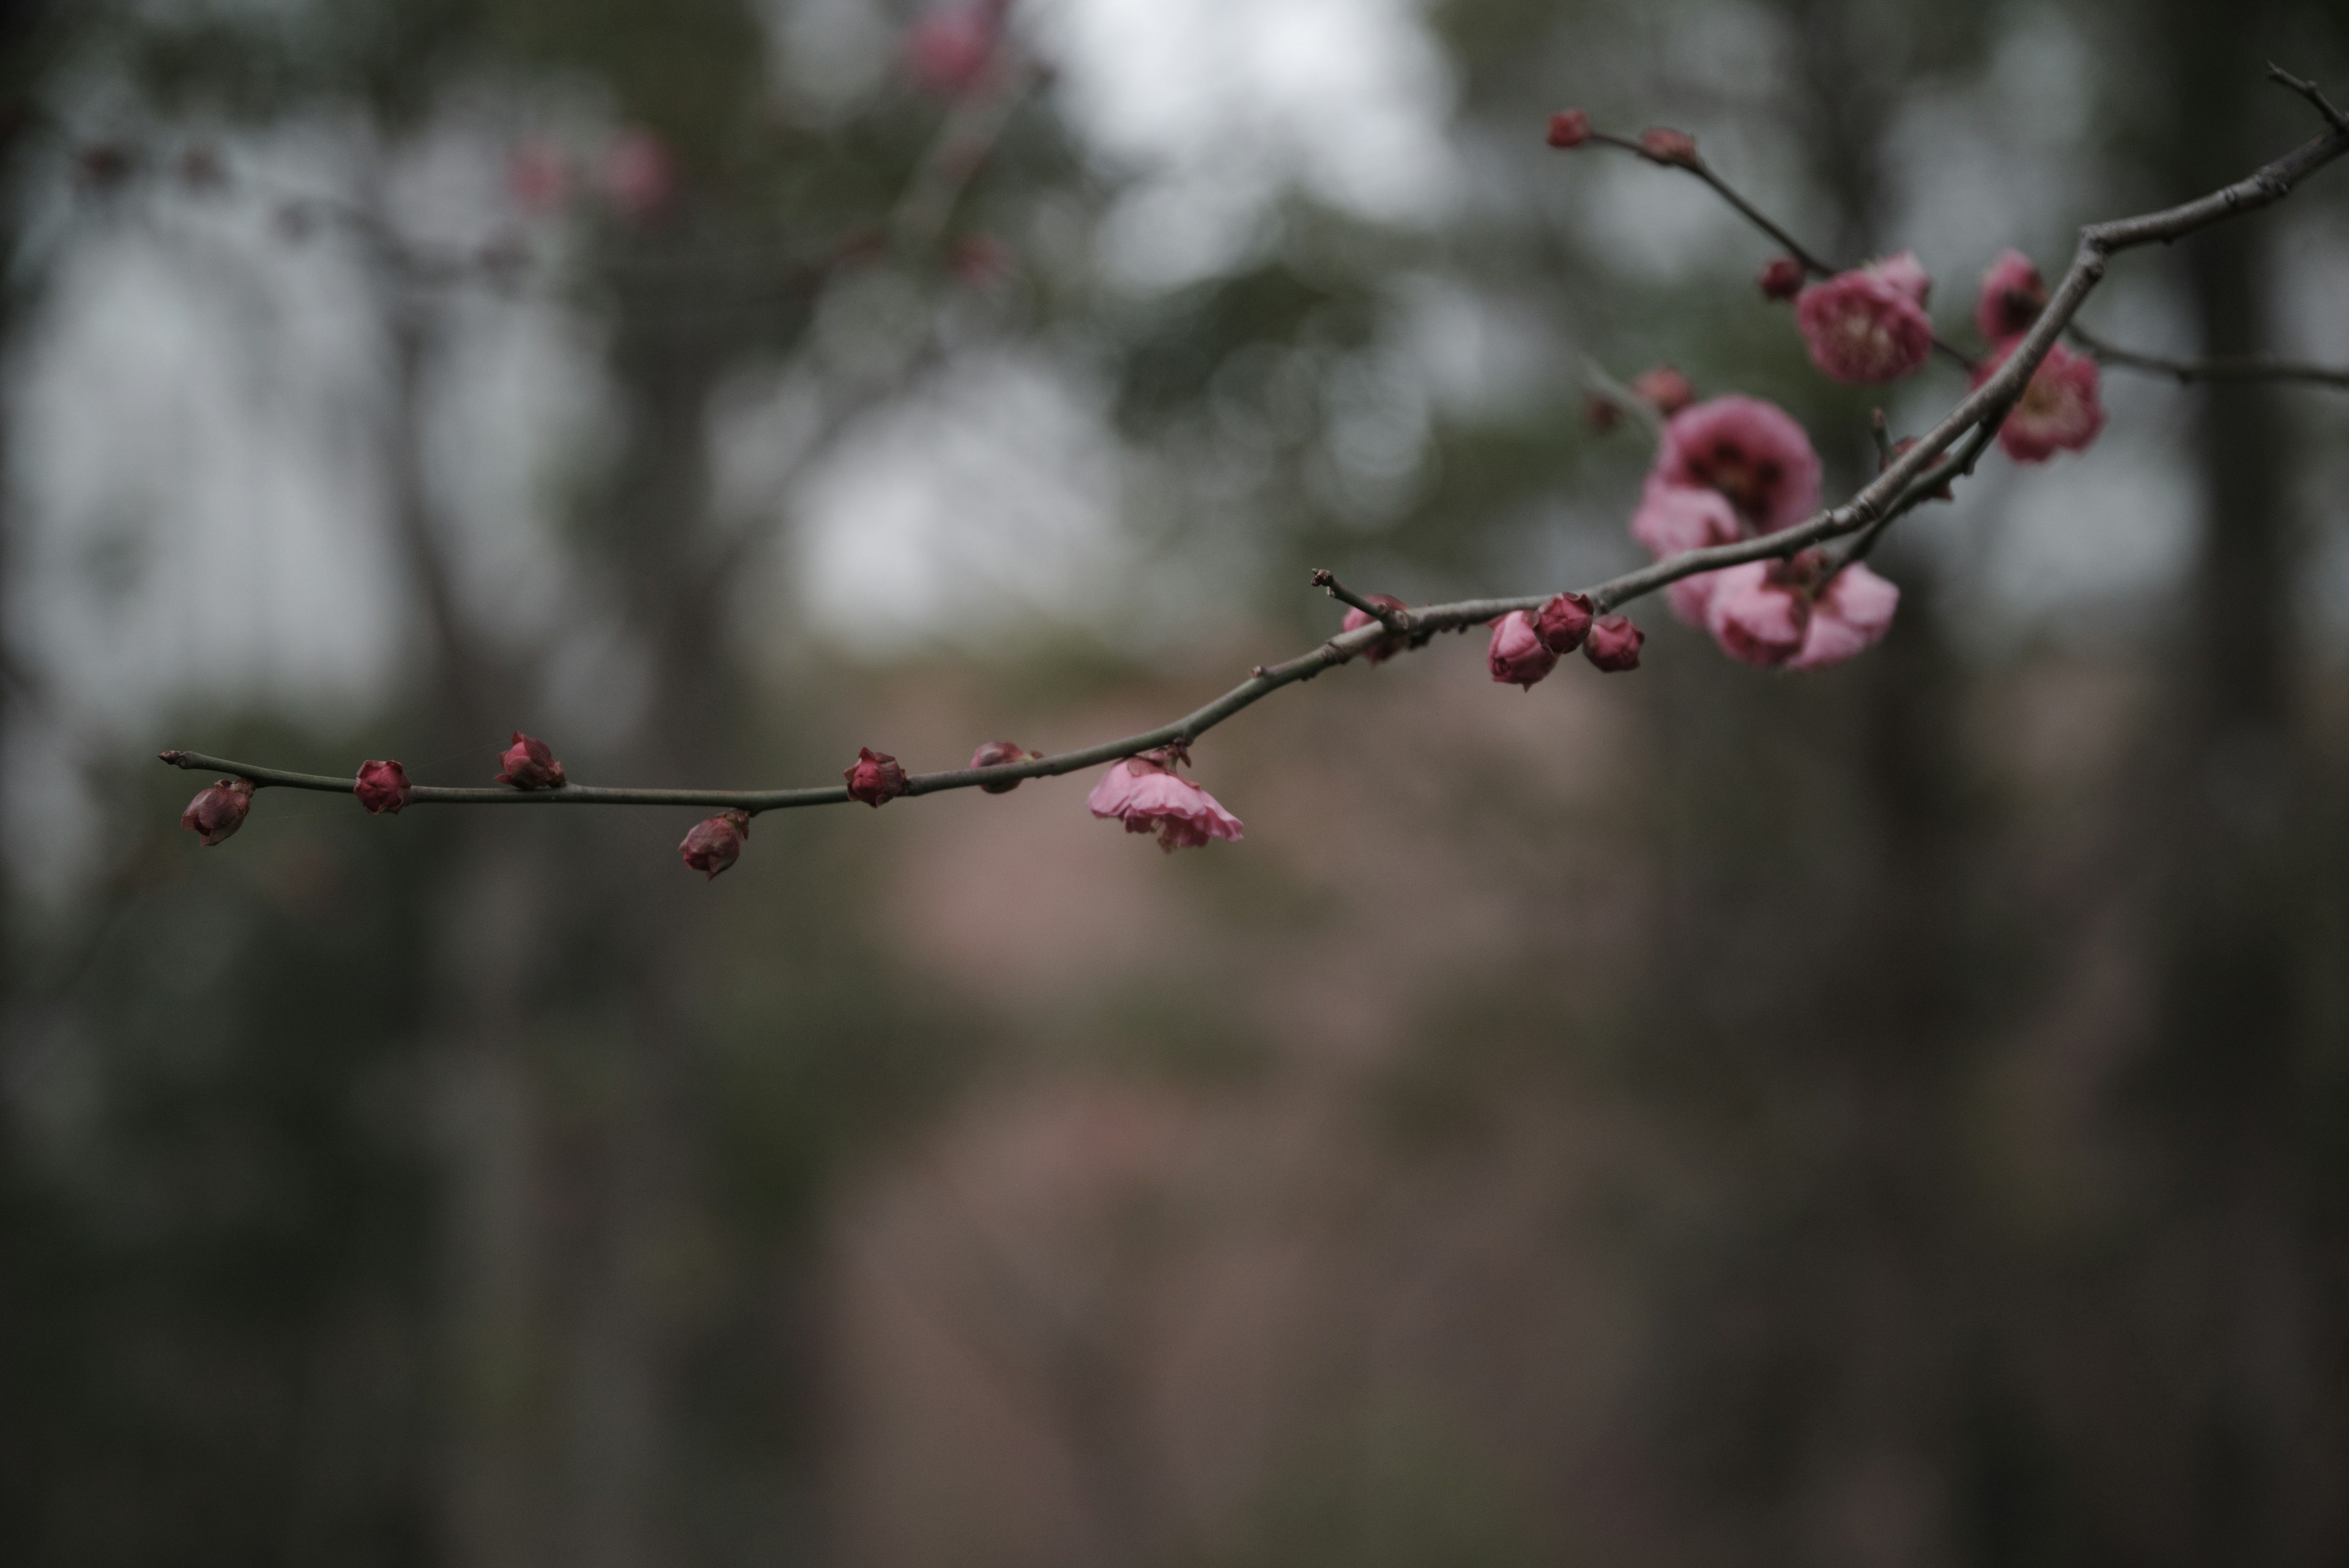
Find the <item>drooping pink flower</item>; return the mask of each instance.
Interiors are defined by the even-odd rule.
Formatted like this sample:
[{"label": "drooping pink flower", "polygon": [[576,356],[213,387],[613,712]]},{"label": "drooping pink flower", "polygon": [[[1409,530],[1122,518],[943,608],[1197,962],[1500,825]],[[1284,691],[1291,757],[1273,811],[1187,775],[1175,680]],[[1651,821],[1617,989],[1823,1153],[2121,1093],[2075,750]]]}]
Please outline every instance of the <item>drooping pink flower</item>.
[{"label": "drooping pink flower", "polygon": [[1801,426],[1783,410],[1761,400],[1731,394],[1692,405],[1667,421],[1651,483],[1713,490],[1728,500],[1744,533],[1770,533],[1803,521],[1819,508],[1821,462]]},{"label": "drooping pink flower", "polygon": [[1717,582],[1707,607],[1706,627],[1724,651],[1744,661],[1764,669],[1784,665],[1803,649],[1812,606],[1808,592],[1810,577],[1783,561],[1755,561],[1717,572]]},{"label": "drooping pink flower", "polygon": [[1806,270],[1801,263],[1791,256],[1780,255],[1768,262],[1758,276],[1757,284],[1765,299],[1776,303],[1793,299],[1800,293],[1807,278]]},{"label": "drooping pink flower", "polygon": [[1590,135],[1590,123],[1587,112],[1578,109],[1568,109],[1550,116],[1547,126],[1547,141],[1550,147],[1557,149],[1571,149],[1583,143]]},{"label": "drooping pink flower", "polygon": [[1488,668],[1495,682],[1516,684],[1527,690],[1552,672],[1559,655],[1545,645],[1531,618],[1522,611],[1512,611],[1492,622],[1493,632],[1488,648]]},{"label": "drooping pink flower", "polygon": [[1586,638],[1593,619],[1593,606],[1588,596],[1571,592],[1556,595],[1543,604],[1534,618],[1534,627],[1543,645],[1555,654],[1563,655],[1576,649]]},{"label": "drooping pink flower", "polygon": [[1581,648],[1587,660],[1603,672],[1622,672],[1638,669],[1644,633],[1626,615],[1613,614],[1599,618],[1593,624]]},{"label": "drooping pink flower", "polygon": [[565,781],[563,764],[554,758],[547,743],[516,730],[512,735],[512,744],[500,756],[503,770],[492,780],[523,790],[563,788]]},{"label": "drooping pink flower", "polygon": [[[1696,549],[1734,542],[1745,535],[1739,517],[1727,497],[1713,489],[1667,483],[1651,475],[1644,487],[1640,504],[1630,523],[1631,535],[1659,560]],[[1665,592],[1676,616],[1686,623],[1701,626],[1715,573],[1702,573],[1670,583]]]},{"label": "drooping pink flower", "polygon": [[1654,367],[1634,378],[1629,388],[1634,395],[1655,409],[1659,414],[1668,418],[1689,407],[1695,400],[1694,389],[1687,376],[1667,363]]},{"label": "drooping pink flower", "polygon": [[1920,368],[1931,353],[1933,327],[1920,301],[1929,281],[1906,252],[1886,262],[1843,273],[1804,288],[1796,302],[1797,321],[1813,364],[1832,379],[1850,384],[1875,384],[1897,379]]},{"label": "drooping pink flower", "polygon": [[1643,155],[1659,163],[1692,166],[1698,161],[1695,137],[1688,133],[1669,128],[1654,127],[1642,131],[1638,139]]},{"label": "drooping pink flower", "polygon": [[2011,248],[2003,250],[1982,276],[1975,314],[1976,325],[1986,341],[1995,346],[2005,343],[2027,332],[2047,303],[2048,292],[2038,268],[2020,252]]},{"label": "drooping pink flower", "polygon": [[979,0],[976,3],[947,5],[934,9],[916,20],[906,31],[904,43],[905,69],[916,87],[941,97],[955,97],[973,90],[987,81],[999,45],[1002,5],[995,0]]},{"label": "drooping pink flower", "polygon": [[249,811],[254,787],[249,780],[236,778],[223,779],[198,793],[182,813],[181,826],[199,835],[204,846],[217,846],[240,829]]},{"label": "drooping pink flower", "polygon": [[1814,670],[1848,659],[1878,642],[1892,624],[1899,598],[1899,587],[1857,563],[1844,566],[1818,591],[1813,602],[1802,647],[1785,667],[1793,670]]},{"label": "drooping pink flower", "polygon": [[544,215],[561,208],[568,197],[571,173],[568,158],[561,145],[546,140],[530,140],[516,145],[509,154],[505,174],[507,191],[514,204],[532,216]]},{"label": "drooping pink flower", "polygon": [[[1389,637],[1371,645],[1361,656],[1365,663],[1374,666],[1402,651],[1409,645],[1405,637]],[[1373,618],[1361,609],[1349,607],[1342,621],[1341,631],[1353,631],[1373,624]],[[1371,594],[1364,597],[1371,603],[1383,608],[1399,611],[1407,610],[1408,606],[1398,598],[1385,594]]]},{"label": "drooping pink flower", "polygon": [[[2099,369],[2095,360],[2054,344],[1999,430],[2000,444],[2015,462],[2044,462],[2061,450],[2084,451],[2101,431],[2105,417],[2099,396]],[[2010,356],[2020,338],[1995,347],[1981,362],[1974,379],[1976,386],[1988,379]]]},{"label": "drooping pink flower", "polygon": [[403,765],[396,760],[369,760],[362,763],[356,777],[355,793],[359,802],[369,814],[397,814],[408,802],[411,787]]},{"label": "drooping pink flower", "polygon": [[876,808],[881,805],[905,793],[907,786],[907,776],[905,770],[893,756],[861,747],[857,761],[843,772],[850,797]]},{"label": "drooping pink flower", "polygon": [[[994,741],[982,745],[973,754],[969,765],[972,769],[982,769],[1022,763],[1037,759],[1041,754],[1008,741]],[[984,784],[979,786],[985,793],[1002,794],[1016,789],[1021,780],[1012,780]]]},{"label": "drooping pink flower", "polygon": [[667,145],[658,135],[643,128],[630,128],[618,133],[605,148],[601,171],[604,192],[622,218],[638,223],[657,215],[669,204],[677,191],[677,175],[674,161]]},{"label": "drooping pink flower", "polygon": [[1114,763],[1089,794],[1087,807],[1096,816],[1122,821],[1129,834],[1156,833],[1163,850],[1203,846],[1212,839],[1239,840],[1244,825],[1203,788],[1151,757],[1137,755]]},{"label": "drooping pink flower", "polygon": [[703,872],[707,879],[712,879],[737,861],[744,846],[750,826],[749,815],[739,809],[730,809],[694,825],[678,846],[683,862],[689,868]]}]

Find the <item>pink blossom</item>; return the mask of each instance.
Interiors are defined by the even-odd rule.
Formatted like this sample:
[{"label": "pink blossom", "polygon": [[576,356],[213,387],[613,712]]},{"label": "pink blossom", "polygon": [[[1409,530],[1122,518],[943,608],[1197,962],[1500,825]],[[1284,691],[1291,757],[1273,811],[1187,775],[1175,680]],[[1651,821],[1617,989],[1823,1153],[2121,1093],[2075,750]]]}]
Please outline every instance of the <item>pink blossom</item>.
[{"label": "pink blossom", "polygon": [[369,760],[362,763],[356,776],[355,793],[359,802],[369,814],[397,814],[408,802],[411,787],[402,763],[390,760]]},{"label": "pink blossom", "polygon": [[1925,285],[1922,270],[1904,253],[1889,263],[1840,274],[1804,288],[1796,303],[1798,324],[1812,360],[1820,370],[1837,381],[1857,384],[1884,383],[1914,372],[1930,357],[1933,337],[1932,324],[1919,300]]},{"label": "pink blossom", "polygon": [[1993,345],[2004,343],[2027,332],[2047,303],[2048,292],[2037,267],[2019,251],[2010,248],[2002,252],[1983,275],[1975,313],[1976,324],[1985,340]]},{"label": "pink blossom", "polygon": [[[2015,462],[2044,462],[2060,450],[2084,451],[2101,431],[2105,417],[2099,399],[2099,370],[2095,360],[2053,344],[2018,400],[2007,415],[1999,432],[2000,443]],[[1976,386],[1990,378],[2011,355],[2020,338],[1995,347],[1982,360],[1974,378]]]},{"label": "pink blossom", "polygon": [[1932,281],[1912,251],[1905,249],[1868,264],[1861,269],[1906,295],[1920,308],[1928,305]]},{"label": "pink blossom", "polygon": [[1531,618],[1522,611],[1513,611],[1495,620],[1488,649],[1488,666],[1493,680],[1502,683],[1515,683],[1526,690],[1551,673],[1559,656],[1544,643]]},{"label": "pink blossom", "polygon": [[739,809],[730,809],[694,826],[678,846],[683,862],[689,868],[704,872],[707,879],[712,879],[738,860],[750,830],[750,815]]},{"label": "pink blossom", "polygon": [[[1375,666],[1407,648],[1407,638],[1389,637],[1373,644],[1362,655],[1365,664]],[[1373,624],[1373,618],[1361,609],[1350,607],[1343,618],[1341,631],[1353,631]],[[1365,595],[1369,602],[1383,608],[1399,611],[1407,610],[1408,607],[1404,602],[1392,596],[1381,594]]]},{"label": "pink blossom", "polygon": [[674,161],[666,143],[655,132],[640,128],[630,128],[617,134],[605,149],[601,173],[605,192],[622,217],[632,223],[643,222],[657,214],[669,204],[676,192],[677,178]]},{"label": "pink blossom", "polygon": [[956,97],[972,90],[987,80],[999,44],[1002,6],[999,0],[983,1],[933,9],[912,24],[905,36],[905,61],[908,74],[921,89],[943,97]]},{"label": "pink blossom", "polygon": [[1150,757],[1137,755],[1114,763],[1088,796],[1087,806],[1095,816],[1122,821],[1130,834],[1156,833],[1163,849],[1169,853],[1179,847],[1199,847],[1215,839],[1237,840],[1243,836],[1241,822],[1201,787]]},{"label": "pink blossom", "polygon": [[[990,768],[1037,760],[1041,754],[1008,741],[995,741],[982,745],[975,751],[968,766],[974,769]],[[1002,794],[1016,789],[1021,781],[1012,780],[984,784],[979,786],[985,793]]]},{"label": "pink blossom", "polygon": [[1783,561],[1756,561],[1722,570],[1707,607],[1706,626],[1722,648],[1734,658],[1760,667],[1774,668],[1785,663],[1803,649],[1811,608],[1807,579]]},{"label": "pink blossom", "polygon": [[559,210],[569,194],[570,167],[563,147],[549,140],[535,140],[521,143],[510,152],[506,171],[506,186],[511,198],[526,214],[542,215]]},{"label": "pink blossom", "polygon": [[512,734],[512,742],[501,757],[503,771],[492,780],[523,790],[556,789],[564,786],[565,780],[564,765],[554,758],[547,743],[516,730]]},{"label": "pink blossom", "polygon": [[1798,422],[1767,401],[1733,394],[1695,404],[1672,416],[1666,424],[1650,483],[1714,490],[1729,501],[1744,534],[1775,532],[1805,520],[1819,509],[1821,462]]},{"label": "pink blossom", "polygon": [[[1666,483],[1651,475],[1630,524],[1631,535],[1659,560],[1692,550],[1733,542],[1745,535],[1730,500],[1718,492],[1691,485]],[[1667,587],[1667,597],[1676,616],[1689,624],[1702,626],[1715,574],[1702,573],[1677,580]]]},{"label": "pink blossom", "polygon": [[1781,255],[1767,263],[1756,280],[1764,298],[1774,302],[1784,302],[1795,298],[1801,291],[1807,278],[1806,269],[1795,257]]},{"label": "pink blossom", "polygon": [[1552,114],[1548,120],[1547,140],[1551,148],[1570,149],[1579,145],[1588,139],[1591,128],[1588,113],[1577,108]]},{"label": "pink blossom", "polygon": [[1581,648],[1585,657],[1594,667],[1605,672],[1622,672],[1637,669],[1645,634],[1626,615],[1615,614],[1599,618],[1593,624]]},{"label": "pink blossom", "polygon": [[1668,419],[1693,403],[1695,395],[1693,386],[1685,375],[1669,364],[1654,367],[1634,378],[1630,387],[1632,393]]},{"label": "pink blossom", "polygon": [[1785,667],[1795,670],[1816,669],[1848,659],[1878,642],[1891,624],[1899,600],[1899,587],[1856,562],[1840,569],[1817,594],[1812,605],[1802,647]]},{"label": "pink blossom", "polygon": [[907,792],[907,777],[905,771],[893,756],[861,747],[857,761],[843,772],[849,797],[875,807]]},{"label": "pink blossom", "polygon": [[1588,597],[1578,593],[1561,593],[1546,601],[1534,617],[1534,627],[1543,645],[1555,654],[1562,655],[1574,650],[1586,637],[1593,618],[1593,605]]},{"label": "pink blossom", "polygon": [[254,786],[248,779],[223,779],[200,792],[184,810],[181,820],[182,827],[199,834],[204,846],[216,846],[239,830],[249,810]]}]

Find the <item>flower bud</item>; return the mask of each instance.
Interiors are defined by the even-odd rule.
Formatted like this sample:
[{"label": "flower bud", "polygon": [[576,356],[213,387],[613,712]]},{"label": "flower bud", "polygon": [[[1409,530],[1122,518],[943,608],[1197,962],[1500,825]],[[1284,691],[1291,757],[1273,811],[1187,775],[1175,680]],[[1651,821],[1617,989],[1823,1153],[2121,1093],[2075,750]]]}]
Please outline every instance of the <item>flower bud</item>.
[{"label": "flower bud", "polygon": [[738,809],[730,809],[694,826],[678,846],[685,866],[703,873],[710,880],[739,859],[750,829],[749,814]]},{"label": "flower bud", "polygon": [[1578,593],[1560,593],[1545,603],[1535,616],[1535,628],[1543,644],[1554,654],[1562,655],[1572,651],[1582,643],[1593,621],[1593,607],[1588,597]]},{"label": "flower bud", "polygon": [[1643,372],[1633,379],[1630,389],[1633,394],[1654,408],[1660,414],[1668,419],[1692,405],[1695,396],[1692,385],[1685,375],[1671,365],[1660,365]]},{"label": "flower bud", "polygon": [[[1365,664],[1375,666],[1404,649],[1408,640],[1400,637],[1390,637],[1373,644],[1362,656]],[[1350,607],[1342,620],[1341,631],[1353,631],[1373,624],[1374,618],[1359,608]],[[1404,602],[1390,595],[1373,594],[1365,597],[1371,603],[1383,608],[1399,611],[1408,610]]]},{"label": "flower bud", "polygon": [[1626,615],[1615,614],[1599,618],[1591,626],[1581,649],[1590,664],[1604,672],[1620,672],[1638,669],[1644,634]]},{"label": "flower bud", "polygon": [[1807,275],[1802,264],[1792,257],[1783,255],[1771,260],[1758,275],[1758,286],[1764,297],[1773,302],[1784,302],[1795,298],[1805,286]]},{"label": "flower bud", "polygon": [[500,756],[503,771],[492,780],[523,790],[557,789],[564,785],[564,765],[554,758],[547,743],[518,731],[513,732],[512,745]]},{"label": "flower bud", "polygon": [[843,773],[849,796],[876,808],[885,802],[905,793],[908,775],[894,757],[860,747],[859,760]]},{"label": "flower bud", "polygon": [[239,830],[249,810],[254,786],[248,779],[222,779],[199,793],[182,813],[181,826],[200,835],[204,846],[216,846]]},{"label": "flower bud", "polygon": [[[969,764],[974,770],[1022,763],[1039,758],[1041,754],[1008,741],[997,741],[984,744],[974,753]],[[1012,780],[984,784],[979,786],[985,793],[1004,794],[1017,788],[1021,780]]]},{"label": "flower bud", "polygon": [[1697,162],[1697,142],[1692,134],[1669,128],[1656,127],[1643,130],[1638,138],[1642,153],[1653,161],[1692,168]]},{"label": "flower bud", "polygon": [[1571,149],[1583,143],[1591,133],[1588,113],[1576,108],[1552,114],[1548,121],[1547,140],[1549,146],[1557,149]]},{"label": "flower bud", "polygon": [[1493,634],[1488,649],[1488,667],[1495,682],[1517,684],[1526,690],[1551,673],[1559,656],[1545,645],[1531,618],[1522,611],[1514,611],[1493,621]]},{"label": "flower bud", "polygon": [[357,775],[355,793],[359,802],[369,814],[397,814],[408,802],[411,787],[403,765],[396,760],[370,760],[362,763]]},{"label": "flower bud", "polygon": [[1592,393],[1585,400],[1584,413],[1586,423],[1595,433],[1605,434],[1616,428],[1621,419],[1621,411],[1614,400],[1601,394]]}]

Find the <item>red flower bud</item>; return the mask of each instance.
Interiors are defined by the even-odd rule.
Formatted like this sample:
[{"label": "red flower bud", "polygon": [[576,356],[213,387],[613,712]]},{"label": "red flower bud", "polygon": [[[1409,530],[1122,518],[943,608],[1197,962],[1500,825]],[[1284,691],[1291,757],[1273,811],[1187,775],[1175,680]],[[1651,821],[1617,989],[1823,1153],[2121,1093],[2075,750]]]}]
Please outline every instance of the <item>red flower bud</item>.
[{"label": "red flower bud", "polygon": [[1592,624],[1583,646],[1583,652],[1591,664],[1605,672],[1627,671],[1638,668],[1644,634],[1627,616],[1617,614],[1600,618]]},{"label": "red flower bud", "polygon": [[398,813],[408,802],[411,787],[403,765],[398,761],[369,760],[362,763],[357,775],[355,792],[359,802],[369,814]]},{"label": "red flower bud", "polygon": [[1531,619],[1524,611],[1514,611],[1492,622],[1493,635],[1488,647],[1488,668],[1495,682],[1517,684],[1526,691],[1552,672],[1559,656],[1544,644]]},{"label": "red flower bud", "polygon": [[876,808],[885,802],[905,793],[908,779],[905,771],[893,756],[860,747],[859,760],[843,773],[849,796]]},{"label": "red flower bud", "polygon": [[248,779],[223,779],[199,793],[182,813],[182,826],[200,835],[204,846],[216,846],[239,830],[249,810],[254,786]]},{"label": "red flower bud", "polygon": [[1693,167],[1697,161],[1696,140],[1688,133],[1669,128],[1656,127],[1643,130],[1639,139],[1641,152],[1652,161],[1661,163]]},{"label": "red flower bud", "polygon": [[512,744],[500,757],[504,770],[492,781],[523,790],[556,789],[564,786],[564,765],[554,758],[546,742],[513,731]]},{"label": "red flower bud", "polygon": [[1590,599],[1578,593],[1560,593],[1545,603],[1536,614],[1534,625],[1540,640],[1552,653],[1561,655],[1569,652],[1581,644],[1592,625],[1593,608]]},{"label": "red flower bud", "polygon": [[1781,255],[1770,261],[1762,271],[1757,280],[1761,292],[1771,302],[1784,302],[1795,298],[1805,286],[1807,276],[1805,267],[1793,257]]},{"label": "red flower bud", "polygon": [[1594,392],[1586,399],[1584,409],[1585,421],[1595,433],[1607,434],[1619,424],[1622,411],[1611,399]]},{"label": "red flower bud", "polygon": [[[974,753],[969,765],[974,770],[1018,763],[1039,758],[1042,755],[1007,740],[985,743]],[[1016,789],[1021,781],[1013,779],[1001,782],[984,784],[979,786],[985,793],[1002,794]]]},{"label": "red flower bud", "polygon": [[1547,140],[1550,148],[1571,149],[1586,141],[1591,132],[1588,113],[1577,108],[1552,114],[1548,121]]},{"label": "red flower bud", "polygon": [[1686,376],[1670,365],[1660,365],[1641,373],[1630,382],[1630,391],[1668,419],[1691,405],[1695,398],[1693,387]]},{"label": "red flower bud", "polygon": [[750,830],[749,814],[738,809],[730,809],[696,825],[679,844],[682,860],[689,868],[704,872],[707,879],[712,879],[738,859]]},{"label": "red flower bud", "polygon": [[[1365,663],[1375,666],[1404,649],[1407,645],[1405,638],[1391,637],[1373,644],[1362,656]],[[1372,624],[1374,618],[1359,608],[1350,607],[1343,618],[1341,631],[1353,631]],[[1384,608],[1399,611],[1408,610],[1404,602],[1390,595],[1373,594],[1365,596],[1371,603]]]}]

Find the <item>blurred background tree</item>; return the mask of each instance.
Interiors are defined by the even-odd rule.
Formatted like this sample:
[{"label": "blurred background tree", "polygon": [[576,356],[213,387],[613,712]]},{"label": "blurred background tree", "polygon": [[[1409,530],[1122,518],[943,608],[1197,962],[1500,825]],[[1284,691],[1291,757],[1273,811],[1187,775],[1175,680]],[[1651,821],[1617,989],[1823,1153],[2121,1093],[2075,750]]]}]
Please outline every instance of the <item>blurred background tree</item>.
[{"label": "blurred background tree", "polygon": [[[1626,562],[1643,443],[1581,423],[1582,369],[1661,361],[1795,411],[1846,492],[1874,468],[1864,396],[1821,381],[1750,281],[1769,252],[1687,181],[1541,146],[1549,109],[1692,129],[1716,162],[1840,259],[1915,245],[1953,311],[2002,244],[2058,261],[2076,224],[2208,190],[2308,133],[2306,107],[2261,80],[2267,57],[2343,79],[2349,29],[2327,5],[1769,3],[1023,2],[988,56],[989,12],[843,0],[361,3],[0,8],[8,101],[5,573],[7,1027],[0,1120],[0,1555],[11,1563],[2336,1562],[2349,1544],[2344,819],[2342,398],[2106,379],[2114,428],[2079,460],[1984,476],[1887,544],[1905,608],[1885,646],[1843,670],[1767,679],[1664,627],[1634,680],[1493,689],[1461,644],[1336,677],[1211,736],[1201,767],[1251,826],[1246,844],[1167,863],[1085,818],[1071,786],[761,821],[742,865],[708,887],[675,867],[665,813],[358,814],[271,797],[233,846],[195,857],[148,752],[191,742],[336,772],[370,754],[471,782],[515,724],[554,736],[575,774],[656,783],[820,779],[865,742],[935,766],[996,735],[1060,744],[1154,722],[1332,624],[1304,568],[1418,599],[1586,577]],[[2349,191],[2335,172],[2272,213],[2120,266],[2097,323],[2145,347],[2349,358]],[[1915,429],[1956,390],[1938,370],[1891,403]]]}]

